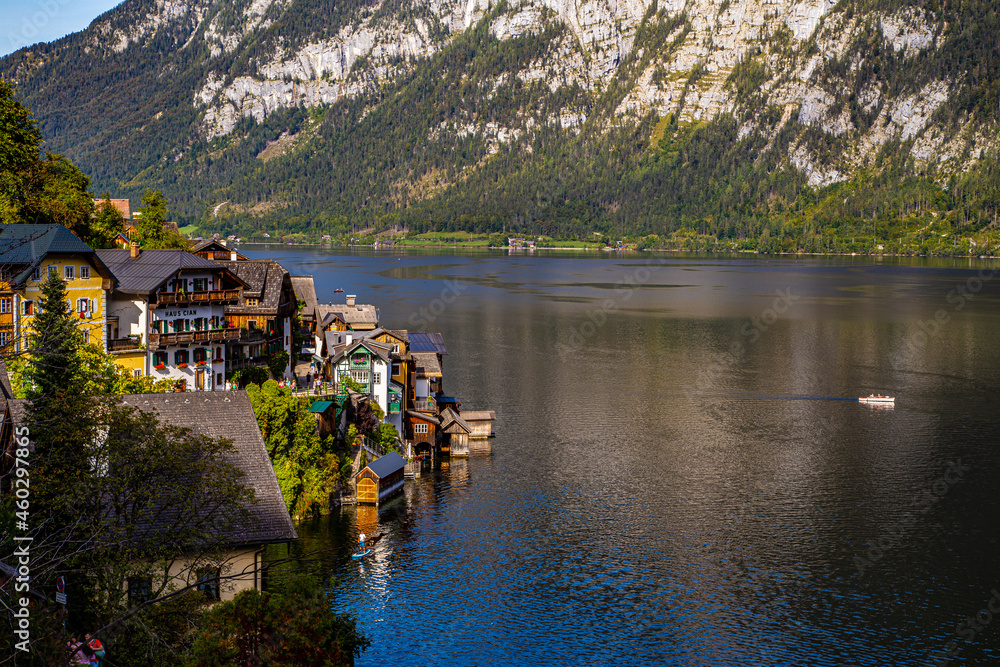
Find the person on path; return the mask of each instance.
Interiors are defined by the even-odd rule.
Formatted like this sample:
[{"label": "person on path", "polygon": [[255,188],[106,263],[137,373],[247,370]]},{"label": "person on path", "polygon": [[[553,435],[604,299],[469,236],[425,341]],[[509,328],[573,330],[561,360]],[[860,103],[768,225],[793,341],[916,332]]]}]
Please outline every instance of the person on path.
[{"label": "person on path", "polygon": [[362,554],[365,550],[365,539],[366,537],[364,533],[359,534],[359,543],[360,547],[359,550]]},{"label": "person on path", "polygon": [[69,665],[85,665],[89,666],[91,663],[88,653],[89,648],[87,647],[85,643],[77,641],[76,637],[71,637],[71,638],[67,645],[72,653]]},{"label": "person on path", "polygon": [[232,389],[232,383],[230,380],[226,380],[225,385],[225,390],[227,391],[231,391]]},{"label": "person on path", "polygon": [[87,633],[85,637],[86,645],[89,647],[93,654],[90,660],[90,665],[93,667],[99,667],[101,660],[105,657],[106,652],[102,643],[98,638],[92,637],[90,633]]}]

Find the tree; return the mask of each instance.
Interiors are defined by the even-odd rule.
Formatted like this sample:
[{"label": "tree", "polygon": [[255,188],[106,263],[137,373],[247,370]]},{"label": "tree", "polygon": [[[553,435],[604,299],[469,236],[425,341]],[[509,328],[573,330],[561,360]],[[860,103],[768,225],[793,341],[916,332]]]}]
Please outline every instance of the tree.
[{"label": "tree", "polygon": [[173,248],[186,250],[189,246],[188,242],[176,232],[166,227],[168,210],[166,199],[158,189],[151,191],[147,190],[142,197],[143,206],[140,210],[140,220],[137,226],[138,237],[144,248],[153,249]]},{"label": "tree", "polygon": [[332,438],[321,439],[317,433],[316,418],[292,393],[289,388],[280,388],[274,380],[269,380],[262,385],[251,384],[246,387],[287,506],[293,516],[301,516],[315,508],[326,510],[330,496],[340,479],[341,461],[333,449]]},{"label": "tree", "polygon": [[30,111],[16,99],[14,89],[6,79],[0,79],[0,223],[8,224],[22,221],[20,215],[25,203],[28,190],[27,181],[39,160],[39,148],[42,138]]},{"label": "tree", "polygon": [[206,616],[205,624],[193,644],[190,667],[248,667],[262,665],[277,667],[335,667],[353,665],[355,660],[371,642],[357,631],[355,619],[348,615],[331,611],[331,601],[321,589],[313,589],[283,595],[250,591],[241,592],[234,600],[216,605]]},{"label": "tree", "polygon": [[279,350],[272,355],[268,361],[268,365],[272,378],[282,378],[287,367],[290,358],[288,353],[283,350]]},{"label": "tree", "polygon": [[84,239],[93,209],[92,197],[88,192],[89,178],[61,155],[47,153],[43,159],[39,153],[43,139],[29,110],[16,98],[14,88],[5,80],[0,80],[0,223],[60,223]]},{"label": "tree", "polygon": [[97,205],[95,218],[91,221],[89,238],[82,239],[94,249],[104,249],[113,247],[113,241],[117,234],[123,232],[125,221],[124,216],[111,202],[109,193],[105,192],[102,201]]}]

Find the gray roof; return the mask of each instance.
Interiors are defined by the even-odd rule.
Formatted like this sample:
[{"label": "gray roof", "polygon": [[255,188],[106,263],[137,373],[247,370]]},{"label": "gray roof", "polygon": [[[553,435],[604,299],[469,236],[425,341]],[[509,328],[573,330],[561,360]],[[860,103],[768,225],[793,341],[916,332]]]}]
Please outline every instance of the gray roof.
[{"label": "gray roof", "polygon": [[110,275],[92,249],[62,225],[54,224],[13,224],[0,226],[0,265],[18,272],[10,277],[10,282],[16,285],[23,283],[48,254],[79,254],[92,256],[95,268],[102,275]]},{"label": "gray roof", "polygon": [[357,304],[351,307],[344,304],[324,304],[315,306],[316,319],[324,328],[332,321],[334,316],[339,316],[348,326],[364,324],[377,325],[378,319],[377,311],[373,305],[367,304]]},{"label": "gray roof", "polygon": [[462,416],[450,406],[443,409],[441,415],[442,425],[441,429],[446,432],[455,433],[462,431],[466,433],[471,433],[471,428],[462,417]]},{"label": "gray roof", "polygon": [[420,412],[415,410],[408,409],[404,412],[410,416],[414,418],[418,418],[425,421],[438,425],[440,424],[440,419],[436,416]]},{"label": "gray roof", "polygon": [[[117,291],[132,294],[146,294],[154,291],[181,270],[216,272],[225,268],[217,263],[178,249],[143,249],[135,260],[130,257],[130,249],[107,249],[97,251],[97,255],[115,277]],[[243,282],[234,276],[234,281]]]},{"label": "gray roof", "polygon": [[127,395],[122,397],[125,404],[142,410],[155,412],[160,420],[176,426],[187,427],[196,433],[215,439],[226,438],[232,441],[235,449],[233,462],[244,471],[244,483],[255,492],[258,502],[249,509],[255,522],[233,530],[226,536],[232,544],[255,544],[295,540],[297,535],[283,497],[247,393],[243,391],[214,391],[210,392],[195,392]]},{"label": "gray roof", "polygon": [[448,354],[441,333],[412,332],[408,332],[408,336],[411,352],[435,352],[442,355]]},{"label": "gray roof", "polygon": [[[215,439],[225,438],[231,440],[235,449],[230,462],[240,467],[244,473],[244,484],[254,491],[258,502],[249,508],[253,523],[231,528],[221,537],[230,545],[245,545],[296,540],[297,535],[283,498],[247,393],[240,391],[195,392],[127,395],[121,397],[125,405],[146,411],[153,411],[163,423],[189,428],[194,432]],[[23,399],[10,400],[12,421],[16,425],[24,422],[28,400]]]},{"label": "gray roof", "polygon": [[413,352],[412,356],[414,364],[414,370],[417,375],[442,375],[442,370],[440,360],[437,353],[433,352]]},{"label": "gray roof", "polygon": [[[377,341],[365,339],[354,340],[351,344],[342,347],[338,346],[329,350],[328,355],[333,363],[337,362],[360,347],[363,346],[388,364],[391,350],[391,346]],[[328,346],[330,345],[328,336]]]},{"label": "gray roof", "polygon": [[496,420],[496,416],[495,411],[489,410],[476,411],[464,410],[461,413],[462,418],[467,422],[491,421]]},{"label": "gray roof", "polygon": [[397,452],[391,452],[370,463],[367,467],[380,479],[392,474],[405,466],[405,461]]},{"label": "gray roof", "polygon": [[317,304],[317,300],[314,282],[312,275],[292,275],[291,278],[293,288],[297,299],[304,302],[304,306],[302,310],[302,315],[303,319],[314,317],[314,310]]},{"label": "gray roof", "polygon": [[[227,307],[225,312],[244,312],[265,313],[276,312],[282,304],[281,298],[284,281],[289,273],[279,264],[273,260],[217,261],[218,264],[230,270],[247,284],[239,304]],[[260,299],[258,306],[246,306],[246,297]]]}]

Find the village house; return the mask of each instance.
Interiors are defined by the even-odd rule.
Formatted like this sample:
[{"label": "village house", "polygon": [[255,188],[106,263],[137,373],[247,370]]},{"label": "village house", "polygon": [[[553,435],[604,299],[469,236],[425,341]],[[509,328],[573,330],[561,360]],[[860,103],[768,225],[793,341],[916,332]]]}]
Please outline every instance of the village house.
[{"label": "village house", "polygon": [[316,332],[316,312],[317,300],[314,282],[312,275],[292,275],[291,279],[295,296],[300,307],[300,318],[303,333],[308,333],[310,339]]},{"label": "village house", "polygon": [[12,224],[0,226],[0,346],[8,355],[28,350],[32,326],[41,296],[41,284],[48,275],[56,275],[66,282],[69,309],[77,320],[85,341],[106,351],[106,297],[113,276],[92,249],[61,225]]},{"label": "village house", "polygon": [[248,366],[266,366],[271,356],[280,351],[288,353],[288,360],[282,376],[291,380],[295,362],[293,355],[293,330],[297,309],[297,305],[289,272],[276,262],[269,260],[216,260],[216,262],[230,270],[248,286],[243,289],[239,302],[225,306],[225,313],[230,327],[240,328],[239,340],[228,343],[226,370],[231,371]]},{"label": "village house", "polygon": [[[256,501],[248,507],[249,519],[237,525],[222,522],[213,538],[215,542],[209,554],[178,553],[168,569],[168,585],[178,588],[193,585],[209,600],[230,600],[242,590],[262,589],[268,568],[263,556],[265,545],[294,541],[297,537],[246,391],[224,391],[197,395],[159,394],[141,394],[121,396],[124,405],[140,410],[154,413],[161,422],[190,429],[196,433],[214,439],[229,439],[235,448],[226,458],[244,473],[243,483],[253,491]],[[152,570],[137,562],[135,576],[128,580],[130,604],[140,604],[162,582],[153,580]],[[13,426],[24,423],[27,400],[11,400],[9,405]],[[5,442],[5,451],[9,450],[10,442]]]},{"label": "village house", "polygon": [[98,256],[114,275],[115,281],[108,308],[109,352],[116,356],[116,361],[137,376],[146,375],[173,381],[179,390],[211,391],[224,389],[225,376],[226,346],[239,341],[240,329],[228,325],[225,312],[226,306],[238,303],[246,283],[232,272],[216,263],[181,250],[161,249],[143,250],[133,244],[129,250],[113,249],[97,251]]},{"label": "village house", "polygon": [[327,332],[328,366],[331,379],[339,386],[344,385],[347,378],[360,385],[361,393],[379,405],[385,415],[384,421],[393,425],[400,434],[402,430],[402,405],[403,387],[391,379],[391,346],[370,338],[353,338],[359,335],[352,332],[331,332]]}]

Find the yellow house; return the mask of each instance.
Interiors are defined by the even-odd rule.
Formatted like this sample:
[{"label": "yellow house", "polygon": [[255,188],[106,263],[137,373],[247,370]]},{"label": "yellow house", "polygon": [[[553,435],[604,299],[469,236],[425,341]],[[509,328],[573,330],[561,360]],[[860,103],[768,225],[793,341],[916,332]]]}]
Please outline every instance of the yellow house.
[{"label": "yellow house", "polygon": [[83,333],[85,342],[97,345],[107,352],[106,311],[107,290],[111,288],[111,274],[91,248],[61,225],[14,224],[0,227],[0,344],[7,355],[28,350],[33,323],[42,297],[41,284],[50,273],[66,281],[68,306]]}]

